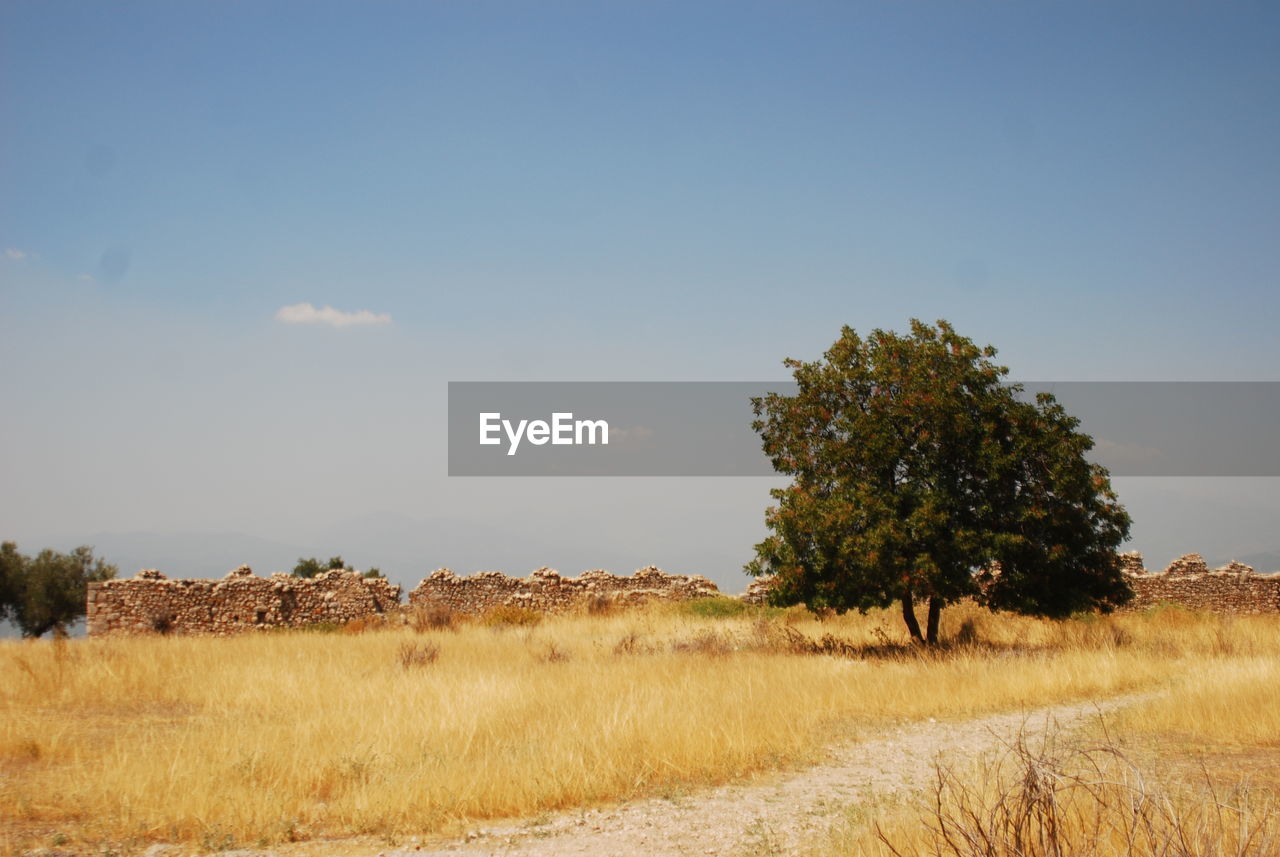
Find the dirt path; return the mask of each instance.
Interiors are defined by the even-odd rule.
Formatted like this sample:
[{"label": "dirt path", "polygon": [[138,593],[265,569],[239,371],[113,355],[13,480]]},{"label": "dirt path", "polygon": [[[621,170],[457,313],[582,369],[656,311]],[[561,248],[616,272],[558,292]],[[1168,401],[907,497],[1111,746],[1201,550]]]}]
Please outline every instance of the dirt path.
[{"label": "dirt path", "polygon": [[935,758],[960,762],[996,748],[1023,729],[1035,735],[1052,722],[1066,729],[1149,695],[1145,694],[1091,703],[1056,706],[953,723],[928,721],[880,733],[866,740],[829,749],[827,760],[816,766],[780,776],[763,783],[717,787],[674,799],[644,799],[608,809],[563,813],[521,823],[486,826],[456,842],[420,850],[386,850],[380,857],[456,857],[460,855],[500,855],[504,857],[560,857],[565,854],[598,857],[688,857],[692,855],[741,855],[745,853],[791,853],[804,841],[827,830],[841,808],[921,788],[931,780]]}]

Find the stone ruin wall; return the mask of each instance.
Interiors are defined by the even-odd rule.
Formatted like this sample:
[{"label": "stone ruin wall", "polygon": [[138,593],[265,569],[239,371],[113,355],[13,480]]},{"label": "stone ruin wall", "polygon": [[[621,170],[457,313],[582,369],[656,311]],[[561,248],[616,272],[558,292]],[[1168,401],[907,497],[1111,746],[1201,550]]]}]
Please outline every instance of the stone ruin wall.
[{"label": "stone ruin wall", "polygon": [[[328,571],[308,580],[278,572],[264,579],[243,565],[220,580],[169,579],[156,570],[142,570],[135,577],[89,584],[87,599],[87,632],[91,636],[164,632],[187,634],[226,635],[247,631],[325,623],[337,624],[394,611],[400,607],[401,587],[379,578],[365,578],[353,571]],[[516,578],[491,570],[462,578],[446,568],[435,571],[408,594],[410,607],[443,606],[462,613],[479,614],[498,606],[519,606],[543,612],[564,612],[600,596],[623,606],[654,600],[680,600],[721,595],[714,583],[699,575],[669,575],[651,565],[623,578],[598,569],[566,578],[544,567],[523,578]],[[1256,574],[1251,567],[1235,562],[1211,571],[1198,553],[1177,558],[1164,572],[1147,572],[1140,553],[1121,554],[1121,561],[1136,596],[1123,610],[1140,610],[1163,603],[1219,613],[1252,614],[1280,612],[1280,574]],[[742,600],[762,604],[768,595],[769,578],[753,580]]]},{"label": "stone ruin wall", "polygon": [[1211,571],[1200,554],[1188,554],[1173,561],[1163,572],[1154,573],[1145,571],[1141,555],[1135,552],[1121,555],[1135,598],[1122,609],[1141,610],[1162,603],[1173,603],[1189,609],[1232,614],[1255,614],[1280,612],[1280,574],[1258,574],[1249,566],[1234,561]]},{"label": "stone ruin wall", "polygon": [[[156,570],[143,570],[131,578],[89,584],[87,596],[87,633],[91,636],[156,633],[226,635],[278,627],[296,627],[319,623],[343,623],[400,609],[401,587],[379,578],[365,578],[355,571],[326,571],[309,580],[278,572],[266,578],[254,575],[249,566],[241,566],[220,580],[170,579]],[[477,614],[498,606],[519,606],[545,612],[563,612],[600,595],[624,606],[654,599],[677,600],[719,595],[717,587],[703,576],[667,574],[652,566],[624,578],[597,569],[569,579],[545,567],[522,579],[491,571],[462,578],[443,568],[423,580],[409,595],[410,606],[444,606],[459,612]]]},{"label": "stone ruin wall", "polygon": [[89,584],[87,596],[87,635],[166,633],[226,635],[275,627],[294,627],[318,623],[342,623],[396,609],[400,604],[401,587],[379,578],[365,578],[355,571],[329,570],[309,579],[277,573],[265,578],[254,575],[249,566],[241,566],[220,580],[192,579],[169,579],[156,570],[142,570],[134,577]]},{"label": "stone ruin wall", "polygon": [[576,608],[596,598],[605,598],[619,605],[631,605],[653,600],[683,600],[721,595],[716,585],[700,575],[670,575],[652,566],[637,570],[632,576],[621,577],[602,570],[587,571],[576,577],[564,577],[551,568],[540,568],[525,578],[514,578],[495,571],[482,572],[462,578],[449,569],[439,569],[423,580],[408,596],[411,607],[444,606],[461,613],[478,614],[498,606],[517,606],[544,612],[561,612]]},{"label": "stone ruin wall", "polygon": [[[1188,609],[1231,614],[1259,614],[1280,612],[1280,574],[1257,574],[1252,567],[1235,561],[1211,571],[1200,554],[1187,554],[1175,560],[1162,572],[1147,572],[1142,556],[1139,552],[1120,553],[1121,565],[1134,592],[1134,598],[1121,609],[1129,611],[1141,610],[1163,603],[1177,604]],[[772,583],[771,577],[763,577],[752,581],[742,599],[750,603],[765,603]]]},{"label": "stone ruin wall", "polygon": [[761,605],[766,604],[773,584],[772,574],[760,577],[754,578],[749,584],[744,594],[740,596],[741,600],[749,604]]}]

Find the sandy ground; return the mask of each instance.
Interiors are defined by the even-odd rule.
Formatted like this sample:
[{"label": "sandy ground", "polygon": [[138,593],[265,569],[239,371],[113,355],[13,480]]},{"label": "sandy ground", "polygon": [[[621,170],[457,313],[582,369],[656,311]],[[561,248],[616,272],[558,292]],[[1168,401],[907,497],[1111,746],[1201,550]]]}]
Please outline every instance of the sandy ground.
[{"label": "sandy ground", "polygon": [[757,783],[712,788],[672,798],[652,798],[608,808],[541,816],[536,819],[483,826],[457,841],[377,851],[379,857],[461,857],[468,855],[501,855],[505,857],[559,857],[564,854],[597,857],[671,857],[691,855],[778,855],[794,853],[806,841],[829,830],[833,822],[852,807],[881,803],[923,788],[932,780],[935,761],[959,763],[998,749],[1022,731],[1033,737],[1052,725],[1066,730],[1144,696],[1059,706],[956,722],[930,721],[873,734],[865,740],[831,748],[822,764]]}]

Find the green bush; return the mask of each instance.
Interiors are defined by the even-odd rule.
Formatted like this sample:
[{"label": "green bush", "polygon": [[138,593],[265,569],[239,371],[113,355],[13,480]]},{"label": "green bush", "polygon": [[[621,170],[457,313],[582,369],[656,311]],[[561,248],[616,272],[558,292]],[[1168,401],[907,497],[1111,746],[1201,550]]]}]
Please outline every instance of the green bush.
[{"label": "green bush", "polygon": [[329,559],[327,563],[323,563],[316,558],[300,558],[291,573],[294,577],[313,578],[325,571],[332,570],[344,570],[347,566],[341,555]]},{"label": "green bush", "polygon": [[738,599],[726,596],[712,596],[685,601],[682,605],[685,611],[699,617],[706,618],[731,618],[754,612],[759,609]]}]

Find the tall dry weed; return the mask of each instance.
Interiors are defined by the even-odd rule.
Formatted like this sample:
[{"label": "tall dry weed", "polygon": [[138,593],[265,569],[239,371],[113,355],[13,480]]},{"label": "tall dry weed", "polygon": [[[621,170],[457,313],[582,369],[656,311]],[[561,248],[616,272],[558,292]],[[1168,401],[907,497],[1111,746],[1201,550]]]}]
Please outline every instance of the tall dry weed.
[{"label": "tall dry weed", "polygon": [[935,780],[919,810],[873,826],[882,853],[903,857],[1245,857],[1269,857],[1280,852],[1280,820],[1272,794],[1237,783],[1226,790],[1206,777],[1194,783],[1166,780],[1134,761],[1113,740],[1091,745],[1064,738],[1053,728],[1037,739],[1021,733],[999,756],[975,769],[936,765]]}]

